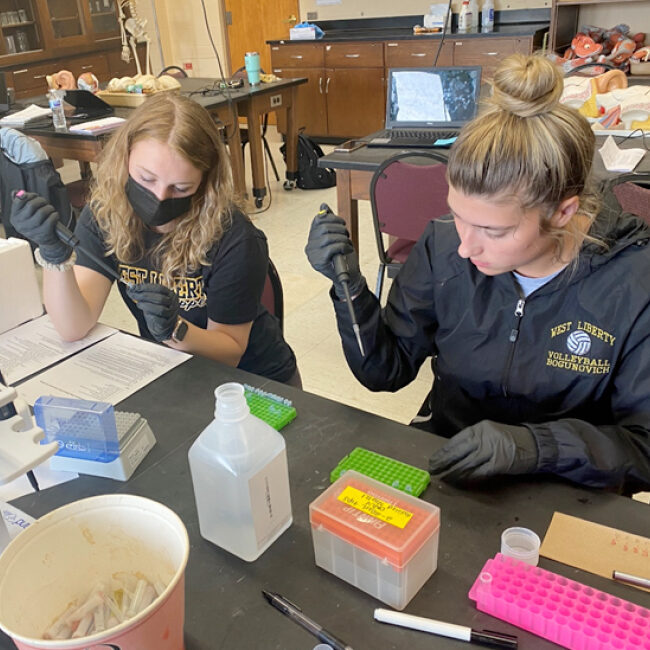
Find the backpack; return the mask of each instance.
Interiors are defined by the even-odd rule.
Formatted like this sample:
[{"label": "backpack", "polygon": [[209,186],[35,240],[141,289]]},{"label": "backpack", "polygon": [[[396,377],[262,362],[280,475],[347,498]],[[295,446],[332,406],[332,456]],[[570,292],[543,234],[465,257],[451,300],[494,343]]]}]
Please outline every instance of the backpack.
[{"label": "backpack", "polygon": [[[336,174],[334,170],[325,168],[318,167],[318,159],[324,155],[322,148],[310,138],[302,134],[298,134],[298,163],[297,186],[302,189],[322,189],[331,187],[336,185]],[[284,143],[280,148],[286,163],[286,146]]]}]

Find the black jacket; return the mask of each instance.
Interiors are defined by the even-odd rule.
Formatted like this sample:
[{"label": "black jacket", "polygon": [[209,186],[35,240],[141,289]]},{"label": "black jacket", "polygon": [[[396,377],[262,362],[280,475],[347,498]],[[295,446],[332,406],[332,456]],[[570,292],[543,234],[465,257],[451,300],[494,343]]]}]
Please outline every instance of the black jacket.
[{"label": "black jacket", "polygon": [[574,271],[570,267],[523,300],[514,277],[509,272],[489,278],[456,253],[459,242],[453,223],[431,222],[393,283],[385,310],[367,289],[353,301],[367,357],[360,357],[344,303],[333,300],[348,363],[358,380],[372,390],[396,391],[413,380],[425,359],[431,355],[435,382],[431,393],[432,431],[446,437],[483,420],[526,425],[535,437],[539,453],[537,471],[555,473],[582,484],[629,491],[650,487],[650,252],[648,227],[631,216],[597,220],[599,235],[610,243],[608,251],[585,244]]}]

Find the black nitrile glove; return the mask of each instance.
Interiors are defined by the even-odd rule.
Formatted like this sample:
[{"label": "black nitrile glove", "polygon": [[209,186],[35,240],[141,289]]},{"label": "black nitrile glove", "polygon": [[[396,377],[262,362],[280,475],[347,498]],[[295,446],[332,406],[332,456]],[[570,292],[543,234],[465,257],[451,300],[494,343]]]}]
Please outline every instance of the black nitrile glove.
[{"label": "black nitrile glove", "polygon": [[528,427],[500,424],[486,419],[461,431],[454,436],[429,459],[429,471],[433,474],[440,474],[440,478],[451,483],[473,483],[496,475],[512,475],[533,473],[537,467],[538,452],[536,442]]},{"label": "black nitrile glove", "polygon": [[10,221],[17,231],[39,246],[41,257],[47,262],[54,264],[60,264],[69,259],[72,253],[72,248],[59,239],[56,230],[56,225],[60,221],[58,213],[45,199],[34,193],[20,191],[15,194],[11,208]]},{"label": "black nitrile glove", "polygon": [[179,303],[178,296],[171,290],[163,285],[154,283],[141,283],[130,286],[127,290],[127,295],[136,302],[136,306],[142,310],[148,328],[155,341],[162,342],[170,339],[178,320],[179,314]]},{"label": "black nitrile glove", "polygon": [[320,211],[313,220],[310,230],[305,252],[312,267],[330,279],[334,284],[336,294],[339,299],[346,299],[341,282],[341,278],[335,270],[334,261],[336,256],[340,255],[343,269],[347,269],[350,294],[353,297],[361,292],[367,283],[360,272],[358,257],[350,239],[344,221],[333,213],[327,204],[323,203]]}]

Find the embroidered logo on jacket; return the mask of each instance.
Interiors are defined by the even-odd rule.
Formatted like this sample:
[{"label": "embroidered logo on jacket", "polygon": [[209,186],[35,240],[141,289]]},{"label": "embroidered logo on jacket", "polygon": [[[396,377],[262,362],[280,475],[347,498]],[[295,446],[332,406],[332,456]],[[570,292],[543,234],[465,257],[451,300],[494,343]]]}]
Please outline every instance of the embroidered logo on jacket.
[{"label": "embroidered logo on jacket", "polygon": [[[547,350],[546,365],[583,374],[609,374],[611,367],[610,359],[587,356],[594,348],[597,355],[599,347],[603,352],[613,347],[616,337],[608,332],[586,321],[568,321],[552,327],[550,331],[550,339],[558,338],[558,343],[564,339],[567,352],[563,350]],[[593,343],[601,340],[605,345]]]}]

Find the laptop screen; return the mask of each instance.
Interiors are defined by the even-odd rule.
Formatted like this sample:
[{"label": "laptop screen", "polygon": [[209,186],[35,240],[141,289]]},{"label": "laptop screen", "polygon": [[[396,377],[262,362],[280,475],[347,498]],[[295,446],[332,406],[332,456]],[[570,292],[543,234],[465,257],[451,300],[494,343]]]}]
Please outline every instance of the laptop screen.
[{"label": "laptop screen", "polygon": [[426,68],[390,69],[387,92],[386,128],[407,127],[445,127],[462,126],[476,115],[480,90],[481,67],[437,67]]}]

